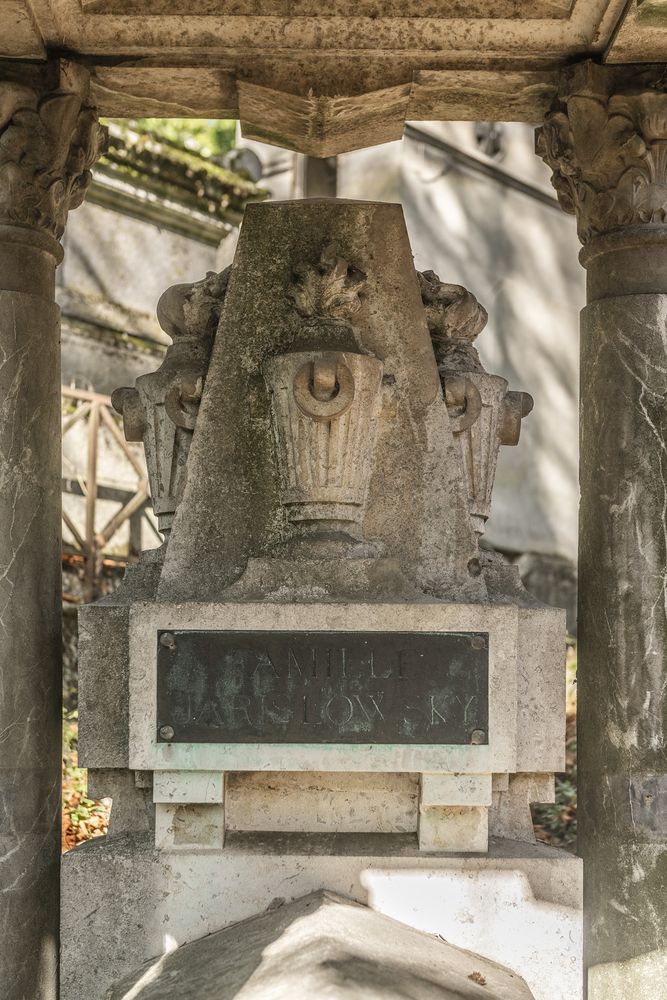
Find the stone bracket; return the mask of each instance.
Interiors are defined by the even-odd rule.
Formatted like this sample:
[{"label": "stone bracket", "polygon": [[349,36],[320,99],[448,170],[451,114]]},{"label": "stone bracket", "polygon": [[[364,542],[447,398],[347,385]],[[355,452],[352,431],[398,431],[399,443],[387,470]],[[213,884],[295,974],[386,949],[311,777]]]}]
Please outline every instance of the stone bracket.
[{"label": "stone bracket", "polygon": [[425,773],[421,774],[418,829],[419,847],[421,851],[464,851],[468,853],[486,853],[488,849],[488,810],[492,800],[492,774]]}]

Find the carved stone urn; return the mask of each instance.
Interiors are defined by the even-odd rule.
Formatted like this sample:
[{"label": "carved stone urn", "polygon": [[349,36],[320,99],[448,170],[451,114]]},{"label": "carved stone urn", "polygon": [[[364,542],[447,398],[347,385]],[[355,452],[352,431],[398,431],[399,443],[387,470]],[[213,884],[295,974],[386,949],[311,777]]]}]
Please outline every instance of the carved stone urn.
[{"label": "carved stone urn", "polygon": [[275,356],[265,363],[263,373],[271,395],[271,407],[277,443],[278,464],[281,478],[281,498],[289,520],[303,537],[324,537],[341,532],[350,538],[359,540],[372,469],[383,366],[377,358],[349,351],[306,351]]},{"label": "carved stone urn", "polygon": [[500,445],[518,445],[522,420],[533,409],[533,399],[528,393],[508,391],[508,383],[503,377],[487,373],[483,367],[473,343],[486,324],[487,312],[469,291],[461,286],[442,282],[433,271],[419,273],[420,285],[435,354],[453,432],[460,445],[472,526],[480,537],[483,533],[489,516]]},{"label": "carved stone urn", "polygon": [[134,387],[118,388],[112,395],[112,405],[122,415],[124,431],[127,441],[143,441],[153,506],[161,534],[169,532],[184,489],[188,456],[215,334],[228,281],[228,270],[218,274],[212,273],[198,283],[173,285],[160,298],[157,313],[161,328],[173,339],[162,364],[156,371],[138,377]]},{"label": "carved stone urn", "polygon": [[514,445],[518,443],[522,418],[531,411],[533,401],[529,394],[521,392],[508,392],[508,382],[502,377],[480,372],[468,372],[461,375],[448,375],[445,380],[445,398],[454,435],[459,440],[468,493],[469,510],[473,528],[481,536],[484,532],[491,508],[492,494],[500,445]]}]

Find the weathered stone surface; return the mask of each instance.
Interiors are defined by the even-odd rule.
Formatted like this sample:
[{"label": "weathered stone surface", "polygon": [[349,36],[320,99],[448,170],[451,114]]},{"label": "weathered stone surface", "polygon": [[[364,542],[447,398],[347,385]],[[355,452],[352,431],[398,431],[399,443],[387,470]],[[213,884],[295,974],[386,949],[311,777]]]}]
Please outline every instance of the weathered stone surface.
[{"label": "weathered stone surface", "polygon": [[157,517],[159,530],[164,534],[169,532],[184,489],[187,460],[209,362],[212,345],[218,324],[229,276],[228,269],[219,274],[212,273],[199,282],[175,285],[165,291],[158,302],[157,313],[161,327],[172,341],[159,368],[154,372],[140,376],[136,381],[136,387],[117,388],[112,395],[113,408],[123,415],[124,430],[127,441],[143,441],[148,469],[153,509]]},{"label": "weathered stone surface", "polygon": [[219,803],[176,805],[157,803],[155,810],[155,844],[163,852],[175,851],[179,852],[204,850],[220,852],[225,842],[225,804]]},{"label": "weathered stone surface", "polygon": [[628,4],[624,25],[616,35],[623,5],[614,0],[540,0],[528,6],[518,0],[456,0],[446,3],[389,0],[356,2],[337,0],[324,9],[312,0],[263,4],[251,0],[223,9],[213,0],[199,3],[195,10],[184,0],[42,0],[1,0],[6,30],[0,43],[1,56],[42,59],[46,50],[62,50],[82,55],[94,70],[94,96],[104,114],[116,117],[161,116],[218,118],[241,117],[261,136],[318,155],[398,137],[405,120],[459,120],[540,121],[557,86],[557,69],[585,56],[626,62],[661,61],[665,51],[664,29],[647,15],[659,0]]},{"label": "weathered stone surface", "polygon": [[587,63],[574,68],[565,80],[560,105],[546,115],[545,123],[537,133],[536,150],[553,170],[553,183],[563,209],[577,216],[579,236],[584,243],[595,237],[627,226],[659,224],[667,220],[667,163],[664,156],[664,131],[667,118],[667,91],[661,67],[635,67],[631,70],[614,70]]},{"label": "weathered stone surface", "polygon": [[[591,968],[592,1000],[619,996],[647,979],[659,994],[664,982],[651,955],[664,947],[667,918],[667,820],[665,816],[667,713],[665,694],[667,621],[664,599],[667,558],[665,531],[665,470],[667,383],[665,372],[665,334],[667,318],[667,295],[608,298],[588,305],[582,319],[582,430],[580,590],[578,691],[584,720],[579,729],[579,831],[588,882],[588,961]],[[643,956],[653,972],[640,980]],[[604,976],[595,970],[604,965]]]},{"label": "weathered stone surface", "polygon": [[358,997],[377,998],[411,997],[415,1000],[459,1000],[484,996],[491,1000],[530,1000],[533,996],[523,980],[503,967],[401,924],[343,897],[321,891],[259,915],[154,960],[109,991],[107,1000],[120,1000],[138,986],[146,1000],[163,997],[166,989],[174,1000],[230,1000],[241,995],[248,1000],[268,998],[291,1000],[319,996],[338,998]]},{"label": "weathered stone surface", "polygon": [[624,7],[608,57],[608,62],[625,64],[629,63],[660,62],[664,60],[667,37],[667,10],[664,0],[636,0]]},{"label": "weathered stone surface", "polygon": [[418,833],[420,851],[429,852],[454,852],[486,853],[488,849],[488,811],[487,807],[471,806],[420,806]]},{"label": "weathered stone surface", "polygon": [[239,80],[238,87],[239,116],[244,137],[296,150],[307,155],[318,157],[333,156],[359,147],[379,144],[401,138],[411,93],[410,83],[352,97],[335,97],[310,94],[302,97]]},{"label": "weathered stone surface", "polygon": [[112,798],[112,808],[109,826],[109,836],[115,837],[128,832],[139,834],[148,831],[153,832],[155,828],[155,811],[152,806],[150,782],[144,787],[144,783],[138,782],[136,773],[123,768],[113,768],[95,769],[89,768],[87,775],[87,793],[90,798],[99,799],[107,797]]},{"label": "weathered stone surface", "polygon": [[[2,639],[2,668],[0,672],[0,883],[4,890],[0,896],[0,981],[9,996],[52,1000],[56,995],[59,848],[60,844],[60,654],[60,441],[58,313],[51,296],[31,293],[28,271],[25,292],[0,290],[0,628]],[[15,248],[0,235],[0,262]]]},{"label": "weathered stone surface", "polygon": [[91,179],[90,168],[104,149],[107,131],[98,123],[96,108],[87,100],[85,84],[81,91],[72,88],[66,80],[60,88],[47,91],[20,82],[1,81],[0,89],[0,223],[27,226],[60,238],[63,234],[68,211],[79,206],[82,202]]},{"label": "weathered stone surface", "polygon": [[290,772],[231,772],[226,777],[226,824],[229,831],[265,831],[296,832],[308,830],[318,833],[408,833],[416,831],[419,789],[417,776],[410,774],[378,774],[334,772],[312,772],[306,775]]},{"label": "weathered stone surface", "polygon": [[482,535],[491,509],[491,500],[500,445],[518,445],[522,419],[532,411],[533,401],[528,393],[508,392],[508,382],[500,376],[488,374],[482,365],[474,343],[488,321],[487,313],[468,289],[458,285],[442,282],[433,271],[419,273],[421,293],[453,433],[461,448],[461,458],[465,476],[471,521],[477,534]]},{"label": "weathered stone surface", "polygon": [[507,775],[507,788],[493,791],[493,805],[489,817],[489,832],[495,837],[509,837],[531,843],[535,842],[535,835],[530,807],[532,803],[555,802],[554,774],[536,774],[524,773]]},{"label": "weathered stone surface", "polygon": [[665,609],[667,546],[665,535],[665,474],[667,378],[665,373],[667,224],[667,93],[663,67],[605,68],[588,64],[567,75],[560,101],[538,136],[538,147],[555,171],[554,183],[564,208],[577,213],[589,302],[581,317],[581,505],[580,509],[578,722],[579,848],[584,860],[589,1000],[665,991],[659,960],[667,924],[667,824],[664,807],[667,786],[666,689],[667,616]]},{"label": "weathered stone surface", "polygon": [[[537,1000],[572,1000],[581,994],[581,862],[570,854],[544,846],[492,840],[489,855],[416,855],[414,835],[406,837],[332,835],[312,836],[228,833],[224,852],[181,851],[165,854],[154,849],[151,836],[96,839],[69,852],[63,857],[63,1000],[101,1000],[110,986],[164,951],[255,915],[277,899],[289,901],[325,887],[371,905],[373,909],[505,965],[524,978]],[[77,905],[83,896],[89,905]]]},{"label": "weathered stone surface", "polygon": [[2,666],[0,670],[0,887],[0,982],[7,997],[52,1000],[57,996],[61,739],[60,386],[59,313],[55,303],[55,269],[63,254],[58,243],[68,211],[83,200],[89,169],[104,139],[93,108],[85,101],[86,73],[57,79],[57,66],[41,68],[21,67],[1,71],[0,80],[0,627],[2,635]]},{"label": "weathered stone surface", "polygon": [[81,766],[100,769],[128,767],[129,711],[129,612],[131,603],[136,600],[148,600],[154,597],[162,565],[163,551],[158,549],[144,552],[138,564],[128,569],[121,587],[96,604],[84,606],[79,611],[79,702],[80,716],[78,736],[79,761]]},{"label": "weathered stone surface", "polygon": [[[366,538],[399,562],[405,575],[423,590],[443,597],[485,593],[459,474],[460,456],[449,426],[400,208],[393,205],[325,200],[248,206],[221,318],[221,335],[216,338],[191,451],[183,505],[188,517],[176,516],[160,585],[160,599],[212,599],[242,574],[249,558],[278,548],[288,535],[285,516],[280,503],[274,436],[262,367],[271,356],[311,348],[374,354],[383,363],[385,375],[364,531]],[[319,262],[324,248],[335,243],[337,256],[368,277],[363,306],[348,325],[333,317],[303,321],[286,291],[293,270]],[[414,531],[406,532],[400,511],[410,509]]]},{"label": "weathered stone surface", "polygon": [[517,753],[517,770],[524,772],[562,772],[565,767],[566,681],[563,665],[565,654],[565,615],[561,609],[521,607],[518,612],[519,622],[517,688],[518,694]]}]

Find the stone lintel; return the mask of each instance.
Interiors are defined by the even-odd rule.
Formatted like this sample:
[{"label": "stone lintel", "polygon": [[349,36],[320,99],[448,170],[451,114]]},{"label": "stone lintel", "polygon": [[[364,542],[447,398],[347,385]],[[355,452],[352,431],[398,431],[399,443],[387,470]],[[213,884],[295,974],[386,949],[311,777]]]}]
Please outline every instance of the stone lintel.
[{"label": "stone lintel", "polygon": [[273,64],[271,75],[257,73],[257,67],[248,67],[242,78],[210,67],[101,65],[94,67],[90,91],[103,114],[115,117],[131,117],[154,113],[162,116],[240,118],[245,137],[276,144],[313,156],[322,157],[401,138],[406,120],[499,120],[535,123],[544,117],[556,92],[558,70],[495,70],[470,66],[451,69],[435,63],[422,67],[398,62],[386,82],[366,74],[361,85],[344,72],[345,63],[322,51],[312,58],[313,87],[304,89],[289,60]]}]

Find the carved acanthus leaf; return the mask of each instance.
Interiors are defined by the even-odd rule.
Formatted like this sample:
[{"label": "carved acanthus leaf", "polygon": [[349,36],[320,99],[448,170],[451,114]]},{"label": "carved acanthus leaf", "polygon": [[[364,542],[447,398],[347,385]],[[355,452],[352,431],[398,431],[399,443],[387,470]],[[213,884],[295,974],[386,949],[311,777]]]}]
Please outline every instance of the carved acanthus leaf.
[{"label": "carved acanthus leaf", "polygon": [[598,76],[589,74],[585,83],[575,87],[546,117],[544,124],[536,133],[536,150],[552,171],[552,182],[563,210],[577,215],[579,237],[584,244],[592,238],[632,225],[667,223],[667,90],[664,79],[656,79],[651,85],[641,77],[630,76],[625,86],[610,94],[602,90]]},{"label": "carved acanthus leaf", "polygon": [[43,93],[22,84],[3,82],[0,86],[0,223],[28,226],[42,230],[57,238],[62,236],[69,210],[78,207],[82,202],[91,179],[90,168],[106,147],[107,131],[99,123],[95,109],[85,103],[80,95],[62,90]]},{"label": "carved acanthus leaf", "polygon": [[347,320],[361,308],[362,302],[361,295],[366,287],[366,275],[348,264],[346,260],[338,256],[334,246],[330,245],[324,249],[317,265],[305,264],[295,269],[292,280],[286,291],[300,315],[309,318],[317,317]]}]

